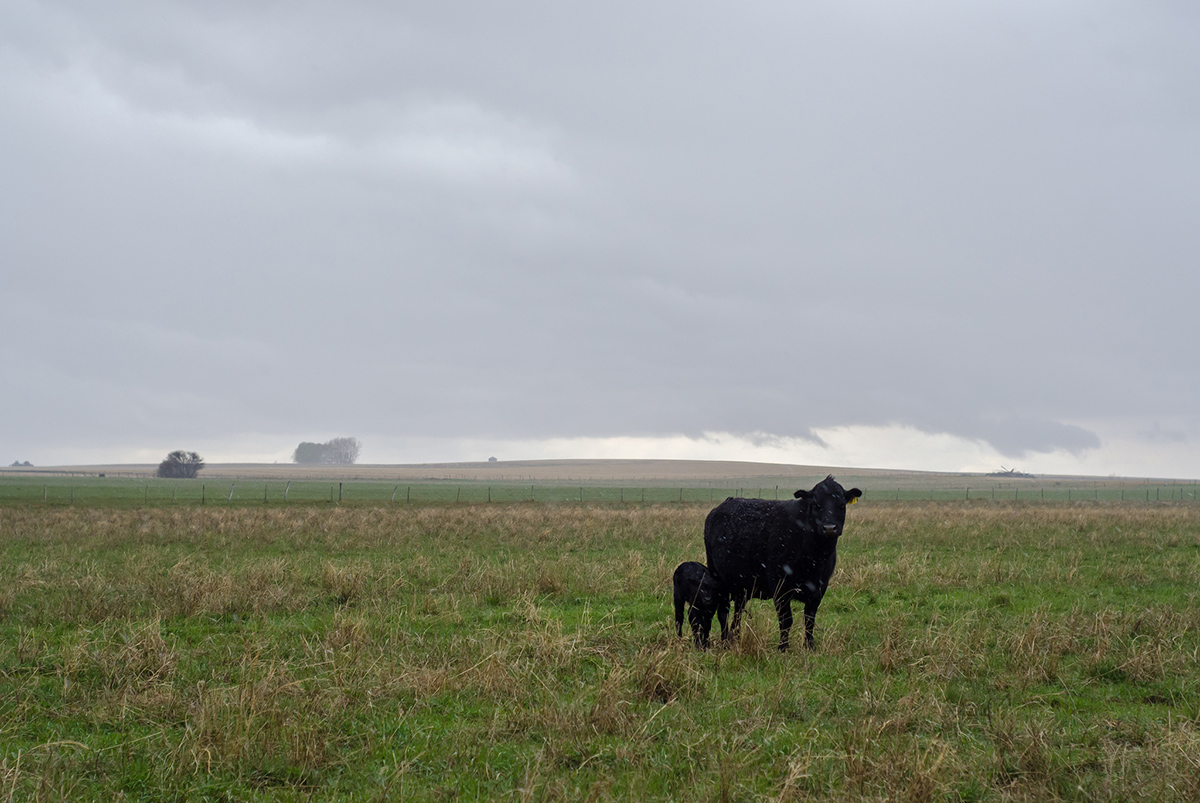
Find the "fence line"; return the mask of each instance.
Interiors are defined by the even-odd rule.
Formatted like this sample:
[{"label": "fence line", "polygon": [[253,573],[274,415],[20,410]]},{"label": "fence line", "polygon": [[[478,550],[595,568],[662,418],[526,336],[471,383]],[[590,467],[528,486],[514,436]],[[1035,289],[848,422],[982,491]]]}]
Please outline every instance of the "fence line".
[{"label": "fence line", "polygon": [[[409,484],[377,481],[345,482],[278,480],[255,481],[143,480],[47,482],[45,476],[25,482],[0,477],[0,504],[164,506],[173,505],[353,505],[476,504],[513,503],[642,505],[647,504],[715,504],[727,496],[788,500],[792,494],[782,492],[783,485],[758,487],[673,484],[615,485],[414,482]],[[1005,483],[945,488],[867,488],[861,502],[967,502],[979,505],[991,502],[1058,503],[1080,504],[1105,502],[1152,503],[1195,503],[1200,497],[1200,483],[1094,483],[1091,487]],[[215,493],[207,494],[207,484],[213,484]]]}]

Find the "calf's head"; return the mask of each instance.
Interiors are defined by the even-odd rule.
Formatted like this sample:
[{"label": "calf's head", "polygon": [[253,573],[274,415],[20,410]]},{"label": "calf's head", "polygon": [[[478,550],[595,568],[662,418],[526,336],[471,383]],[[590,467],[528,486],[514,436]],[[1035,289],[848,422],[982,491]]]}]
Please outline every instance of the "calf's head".
[{"label": "calf's head", "polygon": [[833,537],[840,536],[844,525],[847,504],[854,504],[863,493],[857,488],[846,490],[831,475],[808,491],[798,490],[793,494],[796,498],[807,502],[808,519],[817,533]]},{"label": "calf's head", "polygon": [[718,598],[720,591],[714,578],[706,572],[698,586],[693,605],[703,611],[715,611],[717,606]]}]

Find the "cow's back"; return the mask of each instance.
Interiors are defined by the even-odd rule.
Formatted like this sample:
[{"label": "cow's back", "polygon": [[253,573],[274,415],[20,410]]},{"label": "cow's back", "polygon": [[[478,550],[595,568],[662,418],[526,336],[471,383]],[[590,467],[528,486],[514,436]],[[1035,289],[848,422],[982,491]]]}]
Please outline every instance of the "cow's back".
[{"label": "cow's back", "polygon": [[783,510],[784,503],[767,500],[731,498],[711,510],[705,521],[705,541],[708,569],[728,591],[735,591],[755,585],[762,587],[763,575],[777,557],[775,553],[786,538],[787,523]]}]

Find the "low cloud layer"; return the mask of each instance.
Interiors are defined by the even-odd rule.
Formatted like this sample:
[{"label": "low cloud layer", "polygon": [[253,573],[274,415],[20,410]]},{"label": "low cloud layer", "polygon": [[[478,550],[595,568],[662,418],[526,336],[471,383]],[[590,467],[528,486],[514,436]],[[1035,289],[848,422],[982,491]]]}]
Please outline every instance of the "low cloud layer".
[{"label": "low cloud layer", "polygon": [[240,458],[290,452],[297,442],[351,434],[364,440],[363,459],[406,460],[383,443],[671,442],[733,432],[747,443],[824,443],[822,431],[917,432],[985,445],[989,458],[1092,460],[1120,441],[1123,465],[1152,465],[1155,451],[1200,439],[1200,358],[1196,354],[1200,188],[1199,14],[1188,4],[776,3],[740,9],[719,4],[609,5],[586,11],[547,3],[399,7],[358,4],[247,8],[239,4],[83,4],[17,2],[0,15],[0,311],[7,333],[0,348],[0,460],[63,461],[110,451],[114,458],[206,444]]}]

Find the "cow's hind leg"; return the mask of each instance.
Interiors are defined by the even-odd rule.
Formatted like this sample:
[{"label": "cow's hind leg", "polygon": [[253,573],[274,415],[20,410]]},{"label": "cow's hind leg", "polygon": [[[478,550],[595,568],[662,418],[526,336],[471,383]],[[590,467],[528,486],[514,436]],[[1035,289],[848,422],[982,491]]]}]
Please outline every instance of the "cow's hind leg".
[{"label": "cow's hind leg", "polygon": [[788,650],[789,642],[790,629],[793,623],[793,618],[790,600],[786,598],[775,598],[775,605],[778,617],[780,633],[779,651],[783,652]]},{"label": "cow's hind leg", "polygon": [[676,592],[674,599],[674,611],[677,636],[682,638],[682,626],[684,618],[684,608],[685,604],[683,596]]}]

